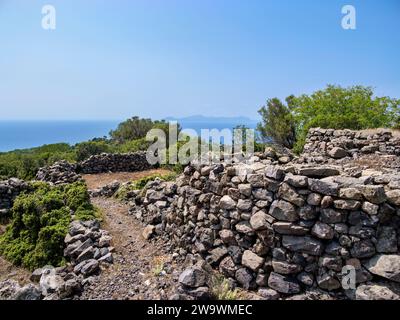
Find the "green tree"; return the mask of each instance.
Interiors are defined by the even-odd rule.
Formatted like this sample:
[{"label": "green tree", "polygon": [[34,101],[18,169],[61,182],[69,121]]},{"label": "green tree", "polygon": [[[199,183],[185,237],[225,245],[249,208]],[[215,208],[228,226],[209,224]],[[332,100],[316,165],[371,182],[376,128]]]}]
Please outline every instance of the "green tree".
[{"label": "green tree", "polygon": [[[262,107],[258,112],[262,117],[262,122],[258,124],[257,128],[263,141],[269,141],[271,140],[278,144],[282,145],[288,148],[292,148],[296,140],[296,128],[293,116],[288,106],[284,105],[278,98],[274,98],[267,101],[267,105]],[[286,100],[288,104],[292,97],[288,97]]]},{"label": "green tree", "polygon": [[384,127],[389,128],[395,127],[399,123],[400,115],[399,110],[400,100],[387,97],[378,97],[374,95],[373,88],[362,86],[353,86],[345,88],[340,86],[328,85],[326,89],[317,91],[310,95],[302,95],[298,97],[291,96],[287,100],[289,108],[295,120],[297,132],[297,137],[296,150],[300,152],[304,144],[305,137],[309,129],[313,127],[317,127],[339,129],[348,129],[359,130],[363,129]]}]

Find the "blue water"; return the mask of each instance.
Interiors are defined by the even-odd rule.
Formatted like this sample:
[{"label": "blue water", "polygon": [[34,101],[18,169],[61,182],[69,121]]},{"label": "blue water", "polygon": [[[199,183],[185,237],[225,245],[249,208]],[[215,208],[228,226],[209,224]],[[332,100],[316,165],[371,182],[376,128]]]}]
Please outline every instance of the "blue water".
[{"label": "blue water", "polygon": [[[36,147],[46,144],[65,142],[71,144],[89,140],[98,137],[108,136],[109,131],[115,129],[120,121],[113,121],[0,121],[0,152]],[[231,129],[240,124],[245,125],[250,128],[255,128],[257,122],[251,121],[247,122],[231,121],[191,121],[179,120],[183,129],[194,129],[199,135],[201,129]]]},{"label": "blue water", "polygon": [[22,149],[40,146],[44,144],[49,144],[63,142],[73,144],[99,137],[107,136],[110,130],[115,129],[120,121],[0,121],[0,152],[4,151],[8,151],[16,149]]}]

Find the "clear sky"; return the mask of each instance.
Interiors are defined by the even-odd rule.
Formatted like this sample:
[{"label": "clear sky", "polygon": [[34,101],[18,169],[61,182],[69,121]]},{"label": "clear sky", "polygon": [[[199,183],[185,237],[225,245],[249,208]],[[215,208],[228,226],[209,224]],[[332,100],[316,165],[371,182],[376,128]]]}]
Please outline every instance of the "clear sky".
[{"label": "clear sky", "polygon": [[[123,119],[134,115],[157,118],[171,116],[178,117],[200,114],[211,116],[246,116],[256,119],[258,109],[270,97],[285,97],[291,94],[311,93],[329,83],[344,85],[361,84],[375,87],[377,94],[400,98],[400,0],[305,0],[112,0],[0,0],[0,120],[15,119]],[[344,30],[341,26],[341,7],[347,4],[353,4],[357,11],[357,30]],[[56,31],[43,30],[41,26],[41,9],[44,4],[52,4],[56,9]]]}]

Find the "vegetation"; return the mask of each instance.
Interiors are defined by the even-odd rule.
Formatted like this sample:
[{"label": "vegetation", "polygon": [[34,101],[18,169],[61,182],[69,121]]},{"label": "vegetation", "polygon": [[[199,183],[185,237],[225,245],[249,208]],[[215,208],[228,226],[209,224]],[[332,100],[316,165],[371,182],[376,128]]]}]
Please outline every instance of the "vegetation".
[{"label": "vegetation", "polygon": [[275,142],[288,148],[292,148],[295,142],[295,138],[296,129],[294,119],[289,107],[285,106],[279,99],[275,98],[267,100],[267,106],[263,106],[259,111],[259,113],[262,117],[263,123],[258,124],[257,128],[263,141],[267,141],[272,138]]},{"label": "vegetation", "polygon": [[295,152],[301,152],[308,130],[313,127],[317,127],[339,129],[350,129],[357,130],[382,127],[391,128],[395,128],[400,126],[400,100],[387,97],[379,97],[375,96],[373,88],[361,86],[353,86],[345,88],[340,86],[329,85],[323,90],[317,91],[310,95],[291,96],[286,99],[287,107],[276,98],[267,101],[267,106],[260,109],[263,120],[258,128],[262,136],[270,136],[276,143],[281,144],[287,147],[293,147]]},{"label": "vegetation", "polygon": [[64,239],[68,231],[68,228],[72,218],[71,211],[75,214],[74,219],[85,220],[93,219],[98,217],[97,212],[90,202],[88,193],[85,185],[80,182],[62,186],[52,187],[44,183],[34,183],[32,192],[22,194],[17,197],[13,205],[11,222],[7,227],[6,232],[0,236],[0,253],[6,258],[16,265],[21,265],[31,270],[49,264],[55,266],[61,266],[64,262],[63,254],[64,244]]},{"label": "vegetation", "polygon": [[125,200],[128,198],[128,194],[132,191],[139,190],[144,190],[146,186],[148,183],[153,181],[158,178],[164,181],[171,181],[175,179],[178,173],[174,172],[169,172],[171,173],[160,174],[158,173],[147,176],[137,180],[125,185],[121,186],[115,194],[116,199]]},{"label": "vegetation", "polygon": [[[169,131],[169,123],[163,120],[159,121],[159,120],[154,121],[150,119],[143,119],[135,116],[119,124],[116,130],[111,131],[110,135],[113,140],[119,144],[122,144],[127,142],[141,139],[145,138],[147,133],[152,129],[162,129],[168,137]],[[179,125],[177,126],[178,134],[181,129]]]},{"label": "vegetation", "polygon": [[241,297],[239,291],[236,289],[232,289],[230,284],[228,280],[224,277],[220,275],[214,275],[212,279],[212,284],[211,286],[213,298],[217,300],[240,300]]}]

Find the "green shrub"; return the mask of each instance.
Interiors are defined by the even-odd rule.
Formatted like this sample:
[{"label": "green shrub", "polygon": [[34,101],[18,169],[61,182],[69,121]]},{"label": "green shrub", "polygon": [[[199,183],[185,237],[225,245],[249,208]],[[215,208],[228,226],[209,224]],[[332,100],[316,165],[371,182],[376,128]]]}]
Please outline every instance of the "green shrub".
[{"label": "green shrub", "polygon": [[95,219],[98,215],[90,202],[86,186],[80,182],[68,185],[52,187],[43,183],[32,183],[33,192],[20,194],[14,202],[11,221],[7,228],[6,232],[0,237],[0,253],[13,263],[17,265],[21,265],[32,270],[47,264],[58,266],[64,263],[63,253],[64,247],[64,239],[71,221],[71,212],[75,213],[75,219],[84,220]]},{"label": "green shrub", "polygon": [[83,142],[78,144],[75,146],[76,158],[77,161],[82,161],[90,157],[90,156],[99,154],[103,153],[107,153],[111,152],[112,149],[110,145],[105,141],[86,141],[88,142]]}]

